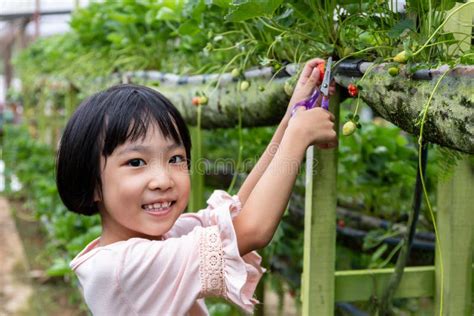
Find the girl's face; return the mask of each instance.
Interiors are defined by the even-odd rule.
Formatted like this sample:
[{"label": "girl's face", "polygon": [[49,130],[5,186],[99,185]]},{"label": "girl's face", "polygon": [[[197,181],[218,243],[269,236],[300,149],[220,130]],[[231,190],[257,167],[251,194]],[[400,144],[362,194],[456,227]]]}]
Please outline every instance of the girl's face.
[{"label": "girl's face", "polygon": [[117,147],[107,159],[101,158],[101,166],[102,196],[95,194],[102,220],[103,231],[101,239],[101,244],[106,244],[135,237],[141,237],[151,239],[158,239],[169,230],[186,207],[188,202],[190,189],[190,181],[185,148],[171,139],[164,138],[159,128],[153,125],[147,133],[146,137],[133,141],[128,141]]}]

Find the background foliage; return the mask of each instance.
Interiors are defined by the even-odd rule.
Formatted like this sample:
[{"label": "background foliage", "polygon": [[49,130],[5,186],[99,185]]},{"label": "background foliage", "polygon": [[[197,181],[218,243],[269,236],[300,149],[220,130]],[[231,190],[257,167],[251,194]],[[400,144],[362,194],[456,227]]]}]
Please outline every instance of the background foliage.
[{"label": "background foliage", "polygon": [[[21,102],[25,109],[25,126],[10,127],[5,131],[4,158],[9,172],[16,174],[23,186],[22,192],[12,194],[23,197],[44,225],[51,241],[47,251],[52,252],[50,275],[71,275],[67,264],[87,243],[100,234],[99,218],[78,216],[68,212],[60,202],[54,182],[54,159],[56,144],[62,127],[76,105],[86,96],[106,86],[111,75],[136,70],[157,70],[185,75],[230,71],[233,67],[240,71],[251,67],[270,66],[278,73],[287,63],[298,63],[314,56],[343,58],[354,57],[376,62],[389,61],[402,50],[408,53],[408,68],[433,67],[441,63],[472,63],[473,48],[456,50],[449,49],[460,42],[454,34],[441,30],[448,11],[455,5],[455,1],[407,1],[406,11],[400,12],[394,7],[395,1],[324,1],[282,0],[253,1],[195,0],[191,1],[107,0],[76,11],[71,22],[71,32],[38,40],[16,58],[16,69],[23,82],[21,94],[11,93],[12,101]],[[366,214],[376,215],[394,222],[402,220],[410,208],[416,171],[417,151],[413,138],[385,121],[364,122],[362,131],[349,138],[341,138],[339,149],[338,200],[340,204]],[[290,286],[293,294],[299,290],[303,245],[302,196],[304,173],[300,177],[288,210],[271,245],[264,251],[268,266],[275,272],[272,276],[274,287],[283,290],[282,281]],[[228,183],[231,175],[238,172],[240,182],[258,158],[273,132],[273,127],[203,131],[205,156],[211,162],[238,151],[242,134],[244,168],[237,170],[223,170],[218,176],[209,174],[207,192]],[[338,249],[338,267],[347,269],[390,264],[390,260],[385,260],[390,249],[385,248],[374,253],[356,254],[342,245]],[[435,161],[440,160],[437,154],[429,156],[428,187],[430,194],[436,194],[431,188],[436,180]],[[349,99],[344,104],[343,117],[354,107]],[[392,234],[391,229],[378,232],[374,239]],[[432,229],[426,221],[420,230]],[[371,249],[381,249],[376,241]]]}]

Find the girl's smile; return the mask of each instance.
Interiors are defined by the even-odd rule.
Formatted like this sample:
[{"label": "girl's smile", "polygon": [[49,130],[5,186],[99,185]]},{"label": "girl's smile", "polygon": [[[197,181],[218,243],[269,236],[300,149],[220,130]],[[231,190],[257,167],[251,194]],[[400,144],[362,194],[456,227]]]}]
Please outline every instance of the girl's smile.
[{"label": "girl's smile", "polygon": [[101,157],[101,170],[102,194],[96,194],[96,199],[102,219],[103,229],[101,244],[106,244],[135,237],[141,237],[151,239],[158,239],[171,228],[175,221],[187,206],[190,189],[188,163],[184,146],[176,143],[170,138],[165,138],[157,126],[151,126],[145,137],[134,141],[130,140],[119,146],[107,158]]}]

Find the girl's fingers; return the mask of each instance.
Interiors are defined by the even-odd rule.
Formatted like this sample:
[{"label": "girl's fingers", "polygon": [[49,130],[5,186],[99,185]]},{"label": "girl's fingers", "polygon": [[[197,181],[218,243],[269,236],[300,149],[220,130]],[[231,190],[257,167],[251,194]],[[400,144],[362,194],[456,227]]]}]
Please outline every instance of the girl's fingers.
[{"label": "girl's fingers", "polygon": [[310,60],[306,63],[300,76],[299,82],[302,84],[305,84],[311,76],[314,70],[317,66],[318,64],[323,63],[324,63],[324,60],[319,58],[315,58]]},{"label": "girl's fingers", "polygon": [[297,107],[292,109],[291,117],[292,115],[292,117],[296,115],[297,115],[297,113],[302,111],[306,111],[306,108],[303,106],[297,106]]},{"label": "girl's fingers", "polygon": [[332,80],[329,87],[329,93],[330,95],[334,95],[334,94],[336,91],[336,82],[333,80]]},{"label": "girl's fingers", "polygon": [[315,69],[314,67],[308,79],[307,80],[306,85],[309,85],[312,90],[318,81],[319,81],[320,75],[319,69],[316,67]]},{"label": "girl's fingers", "polygon": [[330,143],[318,144],[317,143],[318,148],[323,149],[328,149],[337,147],[337,142],[328,142]]}]

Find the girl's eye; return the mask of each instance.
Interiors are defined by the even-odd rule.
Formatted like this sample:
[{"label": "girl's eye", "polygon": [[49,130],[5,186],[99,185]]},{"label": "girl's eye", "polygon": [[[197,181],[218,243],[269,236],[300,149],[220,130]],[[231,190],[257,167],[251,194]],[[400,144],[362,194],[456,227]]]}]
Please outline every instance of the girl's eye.
[{"label": "girl's eye", "polygon": [[172,157],[171,157],[169,162],[173,164],[178,164],[186,161],[186,158],[184,156],[180,155],[176,155]]},{"label": "girl's eye", "polygon": [[132,159],[128,161],[127,164],[132,167],[139,167],[145,165],[145,164],[144,160],[140,159]]}]

